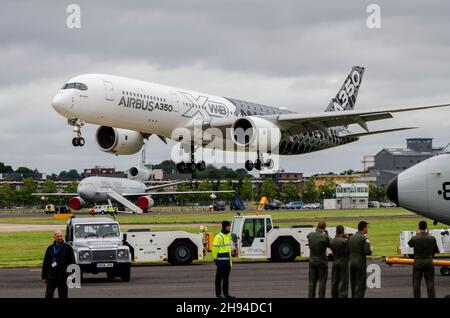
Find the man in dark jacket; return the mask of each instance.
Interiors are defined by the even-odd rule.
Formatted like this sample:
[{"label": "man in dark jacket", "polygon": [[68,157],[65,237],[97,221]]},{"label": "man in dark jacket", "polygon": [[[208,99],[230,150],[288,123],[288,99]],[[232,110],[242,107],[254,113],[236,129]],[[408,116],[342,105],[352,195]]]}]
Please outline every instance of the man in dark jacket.
[{"label": "man in dark jacket", "polygon": [[328,262],[326,254],[326,250],[330,247],[330,241],[326,227],[326,222],[319,222],[316,231],[308,234],[307,236],[310,250],[309,271],[309,285],[308,298],[315,298],[317,283],[319,283],[319,292],[318,294],[319,298],[324,298],[325,296],[328,273]]},{"label": "man in dark jacket", "polygon": [[367,256],[372,254],[372,249],[369,241],[367,237],[368,229],[368,223],[362,220],[358,225],[358,232],[351,236],[349,240],[349,263],[351,287],[352,298],[364,298],[367,284]]},{"label": "man in dark jacket", "polygon": [[345,232],[344,228],[341,224],[336,227],[336,234],[335,238],[331,241],[330,246],[333,254],[332,277],[332,298],[348,298],[349,272],[349,255],[348,236]]},{"label": "man in dark jacket", "polygon": [[57,288],[59,298],[67,298],[68,294],[67,277],[68,277],[67,268],[70,264],[75,264],[75,259],[72,247],[64,241],[62,231],[56,230],[54,234],[54,242],[47,249],[44,258],[42,269],[42,279],[46,286],[46,291],[45,298],[53,298],[55,289]]},{"label": "man in dark jacket", "polygon": [[428,296],[430,298],[435,298],[434,275],[434,270],[433,259],[435,254],[439,252],[435,237],[428,234],[428,229],[426,221],[421,221],[414,237],[413,236],[407,244],[414,249],[413,281],[414,298],[421,298],[421,282],[423,275],[425,278]]}]

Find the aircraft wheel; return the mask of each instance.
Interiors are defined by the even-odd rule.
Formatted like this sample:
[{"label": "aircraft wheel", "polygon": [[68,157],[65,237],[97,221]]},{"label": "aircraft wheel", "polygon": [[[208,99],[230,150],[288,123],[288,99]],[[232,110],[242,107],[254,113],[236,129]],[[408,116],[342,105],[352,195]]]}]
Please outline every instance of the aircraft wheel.
[{"label": "aircraft wheel", "polygon": [[181,173],[185,172],[186,168],[186,164],[183,162],[181,162],[176,165],[177,171]]},{"label": "aircraft wheel", "polygon": [[196,171],[196,164],[193,162],[187,164],[189,172],[193,173],[194,172]]},{"label": "aircraft wheel", "polygon": [[77,139],[76,137],[72,139],[72,144],[74,147],[78,147],[79,146],[78,141],[78,137]]},{"label": "aircraft wheel", "polygon": [[260,170],[262,170],[263,166],[263,162],[259,159],[256,160],[254,165],[255,169]]},{"label": "aircraft wheel", "polygon": [[253,162],[249,160],[248,159],[245,163],[245,168],[248,172],[249,171],[253,170],[254,166]]},{"label": "aircraft wheel", "polygon": [[85,139],[81,137],[79,137],[77,142],[78,144],[78,146],[83,147],[85,144]]},{"label": "aircraft wheel", "polygon": [[200,171],[204,171],[206,168],[206,163],[203,161],[201,161],[197,163],[197,170]]},{"label": "aircraft wheel", "polygon": [[266,167],[270,169],[272,169],[274,165],[274,163],[273,159],[268,159],[265,164],[265,168]]}]

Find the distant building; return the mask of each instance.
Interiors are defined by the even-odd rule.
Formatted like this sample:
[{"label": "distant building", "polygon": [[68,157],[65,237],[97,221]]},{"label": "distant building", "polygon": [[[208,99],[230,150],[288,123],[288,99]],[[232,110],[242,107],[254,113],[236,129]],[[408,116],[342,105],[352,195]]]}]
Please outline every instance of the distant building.
[{"label": "distant building", "polygon": [[369,192],[369,186],[364,183],[352,183],[348,184],[346,183],[336,185],[336,209],[364,209],[368,208]]},{"label": "distant building", "polygon": [[351,183],[364,183],[366,184],[375,183],[376,180],[375,177],[370,176],[361,174],[352,174],[350,175],[319,175],[314,177],[316,187],[318,187],[324,184],[325,184],[328,179],[332,179],[334,180],[336,184]]},{"label": "distant building", "polygon": [[84,176],[87,177],[96,176],[115,177],[126,178],[127,176],[126,172],[120,171],[116,171],[115,168],[106,168],[98,166],[93,167],[95,168],[84,169]]},{"label": "distant building", "polygon": [[18,181],[22,181],[24,179],[31,178],[34,180],[46,180],[48,176],[44,173],[40,173],[35,171],[36,172],[28,173],[20,173],[16,172],[6,173],[0,173],[0,180]]},{"label": "distant building", "polygon": [[370,175],[375,176],[379,188],[387,185],[391,179],[398,175],[401,172],[437,154],[443,150],[443,147],[433,148],[432,138],[411,138],[407,140],[407,148],[385,148],[383,149],[375,155],[375,162],[374,166],[370,168]]},{"label": "distant building", "polygon": [[302,191],[303,183],[303,173],[301,172],[287,172],[283,170],[272,173],[260,173],[260,180],[264,180],[268,178],[272,178],[274,180],[278,187],[280,192],[284,191],[284,186],[290,182],[294,183],[298,192]]}]

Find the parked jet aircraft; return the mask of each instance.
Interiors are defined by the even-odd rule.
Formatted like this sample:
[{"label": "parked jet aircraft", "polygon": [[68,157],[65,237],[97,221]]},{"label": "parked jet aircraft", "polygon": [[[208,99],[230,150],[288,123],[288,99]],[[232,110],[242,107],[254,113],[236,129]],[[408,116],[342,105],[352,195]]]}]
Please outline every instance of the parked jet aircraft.
[{"label": "parked jet aircraft", "polygon": [[[176,165],[179,171],[205,170],[206,165],[204,161],[195,162],[195,147],[211,147],[211,140],[205,138],[198,141],[194,140],[195,124],[200,121],[203,130],[212,129],[222,132],[223,150],[229,150],[225,148],[226,141],[230,141],[237,147],[258,153],[256,161],[247,160],[244,167],[249,171],[255,168],[259,170],[273,165],[272,159],[264,160],[262,153],[277,153],[281,155],[295,155],[316,151],[357,141],[362,136],[414,128],[404,127],[369,132],[368,122],[393,118],[392,113],[450,106],[450,104],[417,107],[382,109],[359,111],[354,110],[364,71],[363,67],[354,65],[337,94],[330,102],[324,112],[314,113],[297,113],[284,109],[172,87],[142,81],[118,76],[101,74],[87,74],[76,76],[64,84],[51,103],[53,108],[73,125],[77,136],[72,140],[73,146],[83,146],[85,142],[81,135],[81,128],[86,123],[100,125],[96,133],[96,144],[102,151],[119,155],[136,153],[141,149],[144,139],[154,134],[166,143],[168,138],[182,143],[190,156],[190,162],[181,162]],[[366,131],[358,133],[349,131],[349,124],[357,124]],[[172,134],[176,128],[186,128],[191,136]],[[272,138],[278,134],[272,132],[278,132],[280,137],[274,145]]]},{"label": "parked jet aircraft", "polygon": [[390,200],[400,206],[431,219],[437,223],[438,221],[450,226],[450,144],[442,153],[421,162],[402,172],[389,183],[387,193]]},{"label": "parked jet aircraft", "polygon": [[[143,149],[140,162],[136,167],[133,167],[128,170],[128,178],[120,178],[95,176],[84,178],[78,185],[76,193],[34,193],[33,195],[40,196],[44,198],[51,196],[70,196],[69,207],[74,210],[78,210],[90,204],[93,205],[108,203],[110,206],[112,202],[117,202],[137,213],[141,213],[149,209],[154,206],[154,201],[152,197],[159,195],[199,194],[234,193],[234,190],[206,191],[177,191],[157,192],[151,191],[162,188],[177,185],[188,181],[180,181],[147,187],[144,182],[150,177],[150,172],[144,167],[145,157],[145,151]],[[135,200],[136,204],[130,201]]]}]

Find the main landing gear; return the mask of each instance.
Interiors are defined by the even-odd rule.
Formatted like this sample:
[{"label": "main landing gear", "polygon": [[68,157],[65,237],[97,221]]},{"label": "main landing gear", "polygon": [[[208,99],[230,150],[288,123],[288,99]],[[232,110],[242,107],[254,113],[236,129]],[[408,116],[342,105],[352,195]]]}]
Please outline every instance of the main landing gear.
[{"label": "main landing gear", "polygon": [[260,170],[260,171],[266,168],[272,169],[274,163],[272,159],[269,159],[264,162],[263,158],[262,160],[261,158],[259,154],[258,153],[256,161],[254,162],[250,161],[252,160],[247,160],[245,163],[245,169],[248,171],[252,171],[254,167],[256,170]]},{"label": "main landing gear", "polygon": [[74,127],[73,130],[76,134],[77,136],[72,139],[72,145],[75,147],[81,147],[85,145],[85,140],[82,136],[81,138],[81,129],[84,125],[84,122],[77,119],[69,119],[68,122],[68,124]]},{"label": "main landing gear", "polygon": [[200,171],[204,171],[206,168],[206,164],[204,161],[200,161],[196,163],[195,162],[195,154],[194,156],[195,149],[194,144],[195,143],[191,142],[190,149],[190,157],[191,161],[189,162],[181,162],[176,165],[177,171],[180,173],[192,173],[196,171],[196,170]]}]

